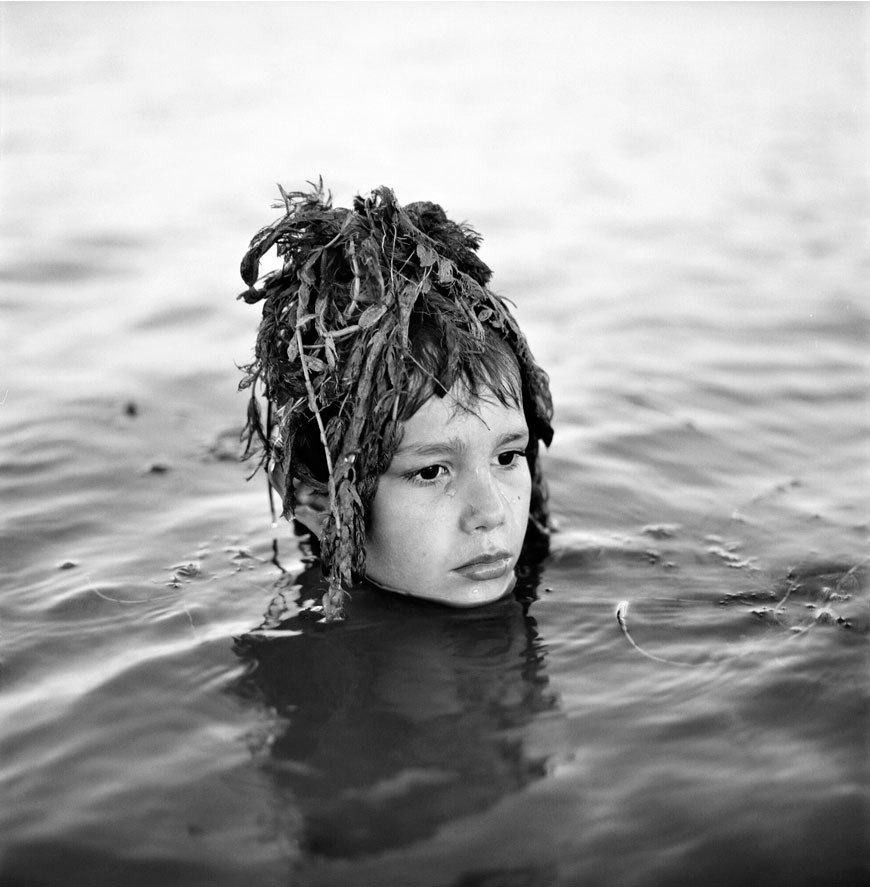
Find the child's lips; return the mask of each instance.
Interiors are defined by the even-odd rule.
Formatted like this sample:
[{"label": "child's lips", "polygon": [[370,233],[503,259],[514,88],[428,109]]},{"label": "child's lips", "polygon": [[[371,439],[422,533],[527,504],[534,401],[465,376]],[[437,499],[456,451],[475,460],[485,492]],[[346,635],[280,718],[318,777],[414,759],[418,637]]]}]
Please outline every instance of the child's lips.
[{"label": "child's lips", "polygon": [[513,555],[505,550],[479,556],[474,558],[452,570],[470,580],[482,581],[502,578],[512,567]]}]

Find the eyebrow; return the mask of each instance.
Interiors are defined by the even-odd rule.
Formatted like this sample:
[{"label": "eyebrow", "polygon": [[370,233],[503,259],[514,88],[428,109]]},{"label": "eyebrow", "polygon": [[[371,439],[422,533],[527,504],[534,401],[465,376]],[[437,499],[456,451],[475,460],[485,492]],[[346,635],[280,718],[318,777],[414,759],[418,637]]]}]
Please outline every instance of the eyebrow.
[{"label": "eyebrow", "polygon": [[[423,443],[419,445],[401,446],[394,452],[394,457],[428,457],[446,455],[461,454],[467,449],[466,444],[461,439],[453,437],[446,440]],[[495,449],[514,444],[526,446],[530,435],[526,428],[518,429],[503,433],[496,441]]]}]

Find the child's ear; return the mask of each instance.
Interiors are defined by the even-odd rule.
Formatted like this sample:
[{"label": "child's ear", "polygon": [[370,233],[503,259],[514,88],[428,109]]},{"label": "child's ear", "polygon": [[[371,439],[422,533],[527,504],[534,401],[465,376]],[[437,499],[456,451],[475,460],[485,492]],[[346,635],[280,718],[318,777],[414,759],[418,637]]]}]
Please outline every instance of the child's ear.
[{"label": "child's ear", "polygon": [[294,479],[294,487],[296,506],[294,510],[294,519],[303,525],[319,539],[321,535],[323,523],[328,513],[329,507],[329,498],[327,494],[316,491],[310,484]]},{"label": "child's ear", "polygon": [[[317,491],[309,484],[294,478],[293,482],[296,505],[293,516],[295,520],[303,525],[319,539],[321,534],[323,522],[327,514],[329,506],[328,495]],[[268,466],[268,474],[270,482],[283,501],[286,493],[286,479],[283,471],[280,466],[273,462]]]}]

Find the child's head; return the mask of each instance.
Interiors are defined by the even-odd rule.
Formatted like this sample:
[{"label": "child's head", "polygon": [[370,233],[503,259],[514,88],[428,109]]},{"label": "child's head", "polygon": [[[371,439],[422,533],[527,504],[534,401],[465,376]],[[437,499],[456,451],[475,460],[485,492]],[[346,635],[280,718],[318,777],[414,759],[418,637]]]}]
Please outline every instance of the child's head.
[{"label": "child's head", "polygon": [[[514,566],[528,528],[540,532],[546,527],[546,496],[538,461],[538,441],[550,444],[552,409],[547,382],[503,300],[486,288],[491,274],[475,253],[481,239],[471,228],[449,221],[440,207],[426,202],[400,207],[390,189],[380,188],[348,209],[335,209],[320,187],[309,194],[282,192],[285,216],[257,233],[242,264],[246,301],[265,300],[255,355],[242,385],[252,387],[247,429],[249,444],[258,439],[283,500],[283,516],[311,514],[310,503],[321,504],[324,520],[304,521],[318,533],[324,570],[332,581],[325,611],[337,615],[341,588],[365,576],[385,588],[458,605],[473,605],[500,597],[512,586]],[[259,258],[275,243],[285,264],[257,284]],[[258,383],[264,388],[268,414],[263,418],[256,395]]]}]

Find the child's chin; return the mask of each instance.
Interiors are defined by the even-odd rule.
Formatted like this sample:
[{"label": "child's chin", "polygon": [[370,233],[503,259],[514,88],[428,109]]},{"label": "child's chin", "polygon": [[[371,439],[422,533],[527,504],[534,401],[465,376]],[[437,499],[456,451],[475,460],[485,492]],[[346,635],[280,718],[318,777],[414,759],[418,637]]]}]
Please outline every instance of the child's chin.
[{"label": "child's chin", "polygon": [[501,581],[478,582],[459,589],[439,589],[433,592],[427,589],[419,590],[408,590],[395,588],[375,582],[372,583],[383,590],[437,603],[454,608],[473,608],[492,603],[508,595],[513,589],[516,583],[516,576],[512,574]]},{"label": "child's chin", "polygon": [[516,583],[516,576],[511,572],[510,576],[498,581],[476,583],[472,586],[444,599],[443,603],[449,606],[464,608],[470,608],[480,606],[494,602],[504,597],[512,591]]}]

